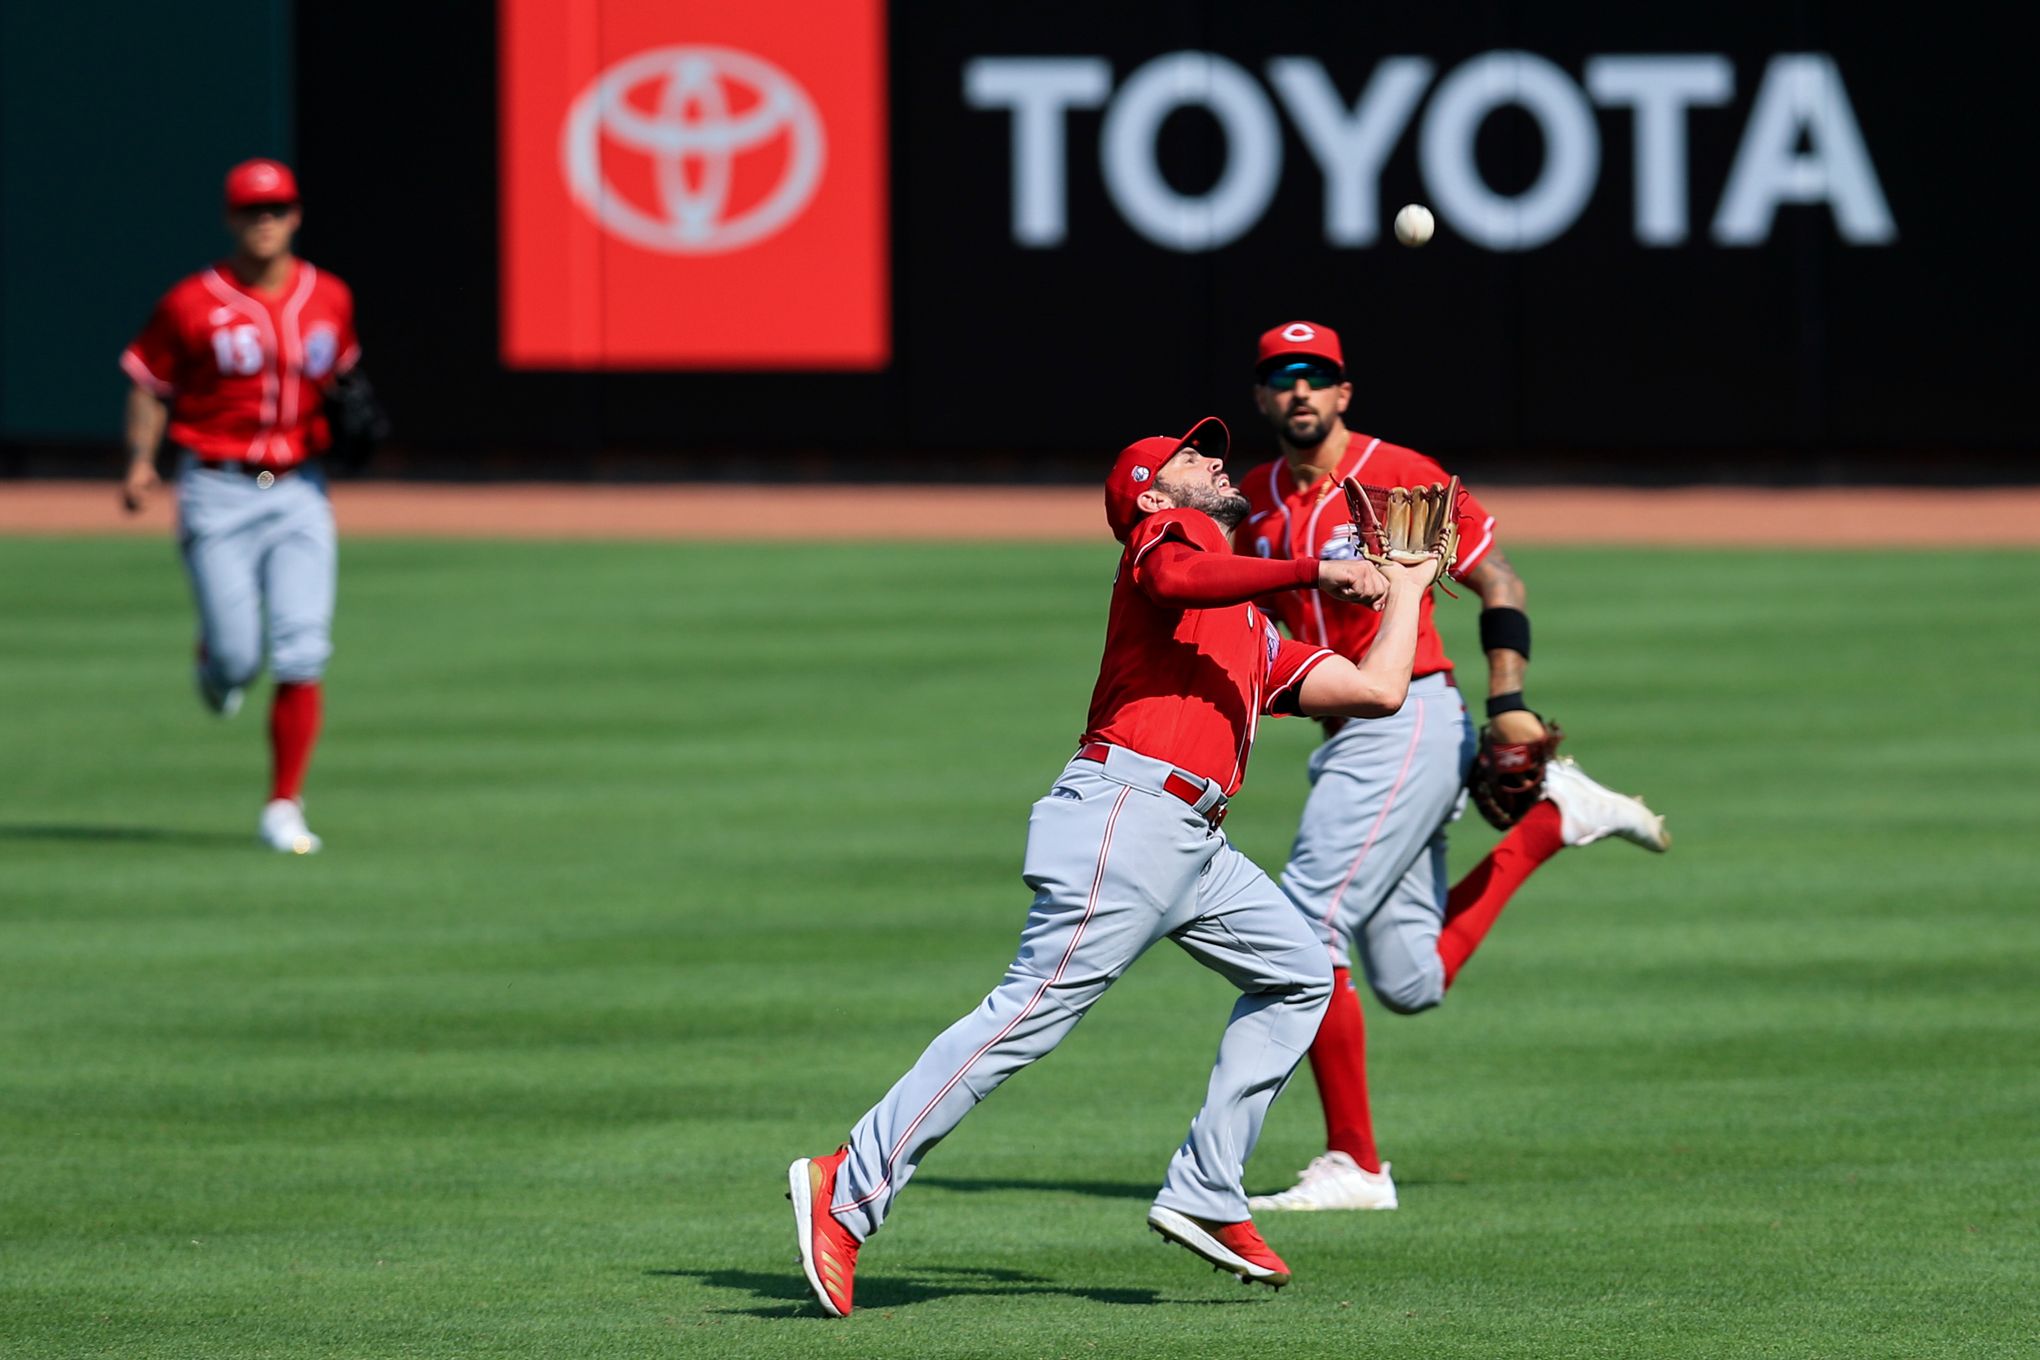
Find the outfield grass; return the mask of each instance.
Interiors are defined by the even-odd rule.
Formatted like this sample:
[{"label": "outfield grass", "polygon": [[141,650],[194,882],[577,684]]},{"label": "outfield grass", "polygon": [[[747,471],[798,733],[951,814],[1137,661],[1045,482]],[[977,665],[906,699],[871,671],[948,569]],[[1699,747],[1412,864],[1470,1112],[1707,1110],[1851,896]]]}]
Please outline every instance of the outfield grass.
[{"label": "outfield grass", "polygon": [[[0,540],[0,1355],[27,1357],[1243,1356],[2006,1357],[2035,1352],[2040,931],[2035,931],[2040,558],[1521,551],[1539,631],[1534,690],[1591,771],[1668,809],[1679,843],[1665,860],[1617,844],[1562,855],[1518,898],[1441,1012],[1402,1020],[1370,1007],[1378,1123],[1404,1195],[1400,1213],[1270,1218],[1265,1229],[1299,1274],[1287,1292],[1246,1291],[1144,1233],[1142,1212],[1195,1104],[1231,993],[1166,946],[1143,962],[1052,1059],[1011,1082],[935,1153],[863,1260],[855,1317],[832,1324],[805,1298],[781,1191],[789,1157],[827,1150],[931,1037],[997,980],[1027,903],[1017,876],[1027,811],[1073,745],[1096,668],[1110,548],[774,548],[348,543],[329,720],[309,802],[326,854],[285,860],[253,845],[265,763],[261,706],[222,726],[189,693],[190,616],[167,542]],[[1313,727],[1271,723],[1227,831],[1271,868],[1287,847]],[[1318,1148],[1307,1075],[1276,1107],[1249,1185],[1277,1187]],[[1443,604],[1455,649],[1472,655],[1473,607]],[[1463,866],[1494,839],[1474,822],[1454,845]]]}]

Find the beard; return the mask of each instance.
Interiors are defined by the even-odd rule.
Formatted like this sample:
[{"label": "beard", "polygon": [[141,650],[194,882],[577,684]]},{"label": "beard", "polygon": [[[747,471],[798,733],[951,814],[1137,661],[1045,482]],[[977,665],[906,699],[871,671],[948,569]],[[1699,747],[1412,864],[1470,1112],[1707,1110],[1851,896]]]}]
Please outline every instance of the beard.
[{"label": "beard", "polygon": [[1298,407],[1284,416],[1280,426],[1282,436],[1292,447],[1303,449],[1315,448],[1325,440],[1329,433],[1329,422],[1320,419],[1315,411],[1308,407]]},{"label": "beard", "polygon": [[1244,520],[1250,509],[1250,503],[1244,495],[1232,490],[1222,490],[1216,487],[1163,487],[1171,497],[1177,507],[1203,511],[1229,532]]}]

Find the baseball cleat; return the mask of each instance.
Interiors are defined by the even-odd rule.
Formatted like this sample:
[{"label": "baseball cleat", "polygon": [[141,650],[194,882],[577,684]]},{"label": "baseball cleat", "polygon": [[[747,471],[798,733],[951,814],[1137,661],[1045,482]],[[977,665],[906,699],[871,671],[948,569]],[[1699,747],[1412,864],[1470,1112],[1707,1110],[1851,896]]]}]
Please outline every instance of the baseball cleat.
[{"label": "baseball cleat", "polygon": [[1379,1172],[1368,1172],[1345,1152],[1329,1151],[1313,1159],[1300,1174],[1296,1186],[1276,1194],[1249,1198],[1250,1211],[1396,1210],[1398,1204],[1396,1188],[1390,1173],[1392,1164],[1384,1162]]},{"label": "baseball cleat", "polygon": [[202,701],[208,709],[222,718],[230,718],[236,715],[242,705],[245,693],[243,686],[231,686],[223,688],[216,686],[206,664],[202,660],[195,665],[195,676],[197,688]]},{"label": "baseball cleat", "polygon": [[811,1288],[826,1314],[832,1317],[846,1317],[852,1310],[855,1264],[860,1242],[834,1218],[831,1208],[837,1171],[847,1156],[847,1146],[826,1157],[797,1159],[789,1166],[789,1199],[793,1205],[801,1265]]},{"label": "baseball cleat", "polygon": [[1157,1205],[1150,1208],[1147,1225],[1165,1240],[1175,1242],[1214,1265],[1215,1269],[1235,1274],[1243,1284],[1257,1281],[1278,1289],[1291,1281],[1289,1268],[1261,1237],[1250,1220],[1223,1224],[1197,1219]]},{"label": "baseball cleat", "polygon": [[258,834],[261,842],[277,852],[301,855],[315,853],[321,848],[322,842],[306,825],[301,804],[297,800],[277,799],[266,804],[261,817]]},{"label": "baseball cleat", "polygon": [[1653,813],[1641,799],[1614,791],[1591,779],[1571,757],[1555,757],[1546,767],[1544,793],[1562,813],[1562,839],[1567,846],[1584,846],[1612,834],[1658,853],[1668,849],[1672,840],[1661,815]]}]

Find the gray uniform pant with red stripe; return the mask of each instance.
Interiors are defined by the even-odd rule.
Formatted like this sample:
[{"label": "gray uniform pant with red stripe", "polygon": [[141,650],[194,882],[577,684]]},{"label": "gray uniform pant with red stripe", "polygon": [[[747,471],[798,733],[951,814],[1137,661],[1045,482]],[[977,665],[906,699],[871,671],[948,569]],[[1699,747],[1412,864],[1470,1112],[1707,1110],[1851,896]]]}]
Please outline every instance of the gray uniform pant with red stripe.
[{"label": "gray uniform pant with red stripe", "polygon": [[1402,710],[1386,718],[1350,721],[1315,751],[1309,766],[1311,789],[1282,881],[1283,889],[1316,930],[1335,966],[1344,966],[1355,949],[1370,986],[1384,1006],[1402,1014],[1428,1009],[1443,1000],[1446,979],[1437,951],[1449,886],[1446,863],[1447,829],[1464,804],[1464,779],[1474,755],[1475,734],[1460,694],[1440,674],[1414,680]]},{"label": "gray uniform pant with red stripe", "polygon": [[1074,760],[1032,811],[1023,875],[1036,894],[1014,962],[983,1003],[936,1038],[916,1063],[854,1127],[831,1207],[839,1221],[861,1240],[877,1229],[925,1154],[1006,1078],[1051,1051],[1113,982],[1150,946],[1167,937],[1241,991],[1223,1033],[1203,1104],[1169,1166],[1156,1203],[1192,1216],[1228,1222],[1248,1218],[1241,1176],[1270,1104],[1310,1045],[1328,1002],[1332,974],[1325,952],[1275,884],[1190,806],[1161,788],[1171,766],[1114,747],[1106,763]]},{"label": "gray uniform pant with red stripe", "polygon": [[216,688],[244,686],[259,673],[266,653],[276,681],[307,682],[321,679],[331,653],[330,631],[334,610],[337,562],[335,527],[324,470],[313,461],[265,485],[240,471],[204,468],[187,452],[180,460],[178,495],[180,545],[198,610],[205,665]]}]

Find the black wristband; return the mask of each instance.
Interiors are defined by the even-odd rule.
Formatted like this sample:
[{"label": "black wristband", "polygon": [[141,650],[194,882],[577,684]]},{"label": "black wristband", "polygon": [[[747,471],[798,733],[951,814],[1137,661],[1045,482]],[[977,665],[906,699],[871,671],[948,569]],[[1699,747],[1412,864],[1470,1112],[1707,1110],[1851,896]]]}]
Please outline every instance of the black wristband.
[{"label": "black wristband", "polygon": [[1491,719],[1505,712],[1518,711],[1530,711],[1525,699],[1521,690],[1488,698],[1486,702],[1486,715]]},{"label": "black wristband", "polygon": [[1531,642],[1530,620],[1522,610],[1508,606],[1484,608],[1479,616],[1480,643],[1484,651],[1503,649],[1517,651],[1526,661],[1530,658]]}]

